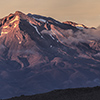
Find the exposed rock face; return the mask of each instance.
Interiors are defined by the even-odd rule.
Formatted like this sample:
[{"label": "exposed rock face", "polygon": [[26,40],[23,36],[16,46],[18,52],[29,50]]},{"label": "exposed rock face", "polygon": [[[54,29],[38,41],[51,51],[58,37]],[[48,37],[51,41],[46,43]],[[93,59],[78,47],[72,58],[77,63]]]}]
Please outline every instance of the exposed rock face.
[{"label": "exposed rock face", "polygon": [[[100,43],[98,38],[94,37],[94,35],[90,34],[88,34],[86,29],[78,29],[75,27],[71,25],[62,23],[53,19],[49,17],[45,17],[37,15],[32,15],[30,14],[26,15],[21,12],[17,11],[15,14],[11,14],[8,16],[0,20],[0,34],[1,32],[0,39],[0,98],[6,98],[18,95],[26,94],[29,95],[39,93],[41,93],[55,89],[69,88],[76,87],[93,86],[100,85],[100,53],[99,55],[100,49]],[[90,29],[93,30],[95,29]]]}]

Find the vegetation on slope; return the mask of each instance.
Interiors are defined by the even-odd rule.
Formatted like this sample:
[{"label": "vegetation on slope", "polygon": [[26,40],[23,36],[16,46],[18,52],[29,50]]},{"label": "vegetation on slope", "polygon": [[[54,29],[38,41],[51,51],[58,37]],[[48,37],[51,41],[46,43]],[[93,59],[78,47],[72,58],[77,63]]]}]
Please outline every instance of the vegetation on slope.
[{"label": "vegetation on slope", "polygon": [[100,100],[100,87],[95,87],[93,88],[79,88],[71,89],[59,90],[55,90],[47,93],[34,95],[30,96],[25,96],[23,95],[19,97],[15,97],[8,99],[5,100]]}]

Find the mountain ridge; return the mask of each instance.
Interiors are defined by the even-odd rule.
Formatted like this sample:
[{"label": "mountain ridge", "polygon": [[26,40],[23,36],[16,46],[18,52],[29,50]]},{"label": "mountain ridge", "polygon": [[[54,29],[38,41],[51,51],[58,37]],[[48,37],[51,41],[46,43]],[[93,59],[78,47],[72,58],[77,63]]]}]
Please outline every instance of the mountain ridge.
[{"label": "mountain ridge", "polygon": [[84,100],[88,99],[89,100],[99,100],[100,98],[99,94],[100,92],[100,87],[96,87],[92,88],[78,88],[72,89],[60,90],[56,90],[46,93],[29,96],[26,96],[22,95],[19,97],[15,97],[8,99],[5,100],[20,100],[24,99],[25,100],[30,100],[28,99],[33,100],[56,100],[54,99],[59,100],[67,100],[65,99],[72,100],[80,100],[80,99]]}]

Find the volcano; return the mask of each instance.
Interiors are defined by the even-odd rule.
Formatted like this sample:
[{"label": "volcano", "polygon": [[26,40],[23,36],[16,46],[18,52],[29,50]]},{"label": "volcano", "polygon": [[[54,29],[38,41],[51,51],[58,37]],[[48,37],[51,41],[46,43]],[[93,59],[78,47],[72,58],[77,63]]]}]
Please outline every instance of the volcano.
[{"label": "volcano", "polygon": [[79,87],[87,87],[96,86],[100,85],[100,40],[99,35],[94,34],[100,31],[96,29],[92,29],[82,24],[80,25],[73,22],[73,24],[70,24],[70,22],[60,22],[50,17],[47,17],[39,15],[31,14],[27,14],[27,15],[19,11],[17,11],[13,14],[11,14],[1,19],[0,20],[0,98],[7,98],[15,96],[23,95],[30,95],[34,94],[47,92],[56,89],[74,88]]}]

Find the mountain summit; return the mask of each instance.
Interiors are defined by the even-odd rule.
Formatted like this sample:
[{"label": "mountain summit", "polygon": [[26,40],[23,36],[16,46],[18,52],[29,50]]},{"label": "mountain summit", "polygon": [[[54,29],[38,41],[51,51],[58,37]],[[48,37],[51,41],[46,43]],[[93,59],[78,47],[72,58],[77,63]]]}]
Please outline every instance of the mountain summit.
[{"label": "mountain summit", "polygon": [[62,23],[50,17],[46,17],[39,15],[32,14],[28,14],[26,15],[19,11],[18,11],[13,14],[8,15],[4,18],[0,19],[0,98],[6,98],[14,96],[23,95],[21,94],[28,95],[46,92],[51,90],[58,89],[68,88],[79,87],[95,86],[100,85],[100,67],[99,69],[100,61],[100,45],[99,30],[97,29],[91,29],[84,26],[84,28],[78,28],[74,25],[69,23]]}]

